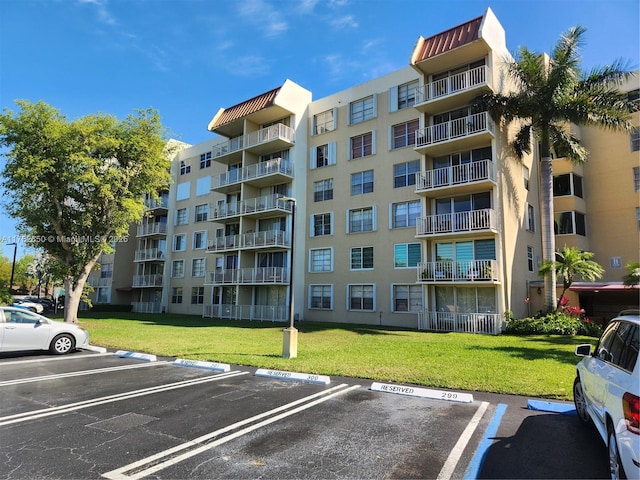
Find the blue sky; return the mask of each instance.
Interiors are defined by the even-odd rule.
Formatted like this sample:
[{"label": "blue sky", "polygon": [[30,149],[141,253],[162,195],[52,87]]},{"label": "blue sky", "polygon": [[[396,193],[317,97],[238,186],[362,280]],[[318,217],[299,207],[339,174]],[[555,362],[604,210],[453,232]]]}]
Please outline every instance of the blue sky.
[{"label": "blue sky", "polygon": [[[70,119],[100,111],[123,118],[137,108],[156,107],[172,137],[195,145],[211,137],[205,126],[220,107],[232,105],[282,84],[287,78],[312,91],[314,100],[406,66],[417,37],[432,35],[483,14],[490,6],[505,29],[508,48],[514,53],[521,44],[540,52],[550,50],[562,32],[577,24],[587,27],[586,42],[582,52],[584,69],[622,58],[629,61],[630,68],[640,69],[640,9],[638,0],[244,0],[0,0],[0,107],[15,109],[14,99],[43,100],[57,108]],[[2,238],[15,235],[15,221],[6,217],[6,208],[0,205],[0,252],[10,258],[14,250]],[[18,258],[25,252],[23,243],[18,248]]]}]

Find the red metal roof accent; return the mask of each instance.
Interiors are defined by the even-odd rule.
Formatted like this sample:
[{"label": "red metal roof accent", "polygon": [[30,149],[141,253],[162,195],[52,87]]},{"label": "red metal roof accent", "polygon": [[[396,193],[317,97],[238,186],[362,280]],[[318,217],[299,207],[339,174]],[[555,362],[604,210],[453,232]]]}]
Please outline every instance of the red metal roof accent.
[{"label": "red metal roof accent", "polygon": [[225,109],[216,120],[214,124],[210,125],[210,130],[214,130],[216,128],[242,118],[272,105],[275,98],[282,87],[277,87],[277,88],[259,95],[236,105]]},{"label": "red metal roof accent", "polygon": [[415,60],[416,63],[454,49],[477,39],[483,17],[479,17],[452,28],[446,31],[425,39],[421,46],[421,50]]}]

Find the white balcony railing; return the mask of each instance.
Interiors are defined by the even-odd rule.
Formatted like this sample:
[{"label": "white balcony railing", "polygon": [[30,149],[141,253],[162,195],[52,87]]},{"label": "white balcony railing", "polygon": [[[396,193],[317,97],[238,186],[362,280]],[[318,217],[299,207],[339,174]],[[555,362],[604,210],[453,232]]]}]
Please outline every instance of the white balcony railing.
[{"label": "white balcony railing", "polygon": [[502,330],[502,315],[495,313],[483,313],[481,312],[475,313],[440,312],[424,311],[418,312],[418,330],[440,331],[470,333],[499,335]]},{"label": "white balcony railing", "polygon": [[496,178],[495,164],[490,160],[482,160],[469,163],[424,171],[416,174],[416,191],[420,191],[466,184],[488,180],[495,182]]},{"label": "white balcony railing", "polygon": [[270,246],[290,247],[290,241],[289,236],[287,232],[271,230],[273,231],[254,232],[250,232],[240,235],[232,235],[223,237],[219,237],[210,242],[206,251],[212,252],[224,250]]},{"label": "white balcony railing", "polygon": [[278,208],[291,212],[292,208],[292,202],[284,202],[278,199],[283,195],[275,194],[273,195],[252,198],[238,202],[227,203],[216,207],[213,212],[211,220],[219,219],[233,216],[270,210]]},{"label": "white balcony railing", "polygon": [[480,133],[487,132],[494,133],[495,129],[494,123],[487,111],[475,114],[430,126],[420,129],[415,132],[416,138],[415,147],[417,148],[432,145],[465,137]]},{"label": "white balcony railing", "polygon": [[142,236],[158,234],[166,234],[167,230],[167,223],[154,222],[152,223],[145,224],[137,226],[137,236]]},{"label": "white balcony railing", "polygon": [[205,305],[203,309],[203,317],[226,319],[237,320],[241,320],[283,322],[287,321],[289,313],[287,307],[276,305],[248,305],[216,304],[214,305]]},{"label": "white balcony railing", "polygon": [[475,88],[486,83],[488,70],[488,66],[480,66],[467,71],[461,72],[429,83],[417,89],[416,100],[417,104],[421,103]]},{"label": "white balcony railing", "polygon": [[136,250],[134,256],[134,261],[141,261],[160,260],[164,260],[164,252],[157,248],[150,248],[152,249]]},{"label": "white balcony railing", "polygon": [[252,268],[230,269],[207,273],[207,285],[230,284],[289,284],[289,268],[281,267],[259,267],[257,268]]},{"label": "white balcony railing", "polygon": [[132,312],[137,313],[163,313],[162,308],[162,304],[159,302],[132,302]]},{"label": "white balcony railing", "polygon": [[495,209],[480,209],[478,210],[432,215],[425,217],[420,217],[416,219],[416,235],[428,235],[458,233],[468,233],[486,230],[497,230],[497,215]]},{"label": "white balcony railing", "polygon": [[289,176],[293,176],[293,167],[291,161],[280,158],[276,158],[271,160],[252,165],[239,169],[228,171],[212,179],[212,189],[221,187],[244,181],[262,177],[278,173]]},{"label": "white balcony railing", "polygon": [[149,274],[147,275],[134,275],[133,282],[133,286],[137,287],[162,286],[163,280],[163,276],[160,274]]},{"label": "white balcony railing", "polygon": [[467,260],[465,261],[442,261],[419,263],[417,269],[417,280],[420,282],[495,282],[499,280],[498,275],[498,266],[496,260]]},{"label": "white balcony railing", "polygon": [[158,208],[164,208],[164,209],[168,208],[168,194],[162,194],[158,200],[149,198],[144,199],[144,204],[147,209],[152,210]]},{"label": "white balcony railing", "polygon": [[280,139],[284,140],[292,144],[295,143],[295,130],[283,124],[279,123],[263,128],[263,129],[240,136],[232,138],[226,141],[218,143],[212,147],[212,156],[216,158],[238,151],[275,140]]}]

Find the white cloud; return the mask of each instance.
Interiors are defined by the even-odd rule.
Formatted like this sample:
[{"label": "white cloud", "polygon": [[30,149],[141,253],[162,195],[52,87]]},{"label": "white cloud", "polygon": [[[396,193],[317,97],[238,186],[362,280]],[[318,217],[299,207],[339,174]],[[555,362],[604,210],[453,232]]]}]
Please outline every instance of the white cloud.
[{"label": "white cloud", "polygon": [[109,25],[117,25],[118,23],[114,16],[108,11],[107,6],[107,0],[78,0],[78,2],[82,4],[86,4],[95,6],[97,10],[98,20],[102,23]]},{"label": "white cloud", "polygon": [[[266,37],[274,37],[279,35],[288,30],[288,25],[281,12],[277,11],[277,7],[272,6],[263,0],[246,0],[242,2],[238,2],[239,7],[238,12],[246,21],[258,28],[262,28]],[[288,4],[284,4],[285,9],[288,9]]]},{"label": "white cloud", "polygon": [[358,24],[352,15],[347,15],[342,17],[334,19],[330,22],[331,26],[338,29],[357,28]]}]

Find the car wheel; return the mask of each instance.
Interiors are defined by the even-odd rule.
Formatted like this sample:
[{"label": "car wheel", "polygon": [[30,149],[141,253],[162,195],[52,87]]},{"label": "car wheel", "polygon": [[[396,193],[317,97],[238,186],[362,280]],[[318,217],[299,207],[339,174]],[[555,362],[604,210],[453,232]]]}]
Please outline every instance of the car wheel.
[{"label": "car wheel", "polygon": [[609,461],[610,475],[612,480],[623,479],[627,478],[621,463],[616,437],[612,426],[609,426],[608,431],[608,443]]},{"label": "car wheel", "polygon": [[68,334],[60,334],[53,339],[50,345],[49,349],[52,354],[59,355],[65,354],[71,352],[75,347],[75,340],[73,336]]},{"label": "car wheel", "polygon": [[587,408],[587,402],[582,386],[579,376],[575,378],[573,389],[573,395],[574,403],[578,418],[584,424],[590,424],[591,420]]}]

